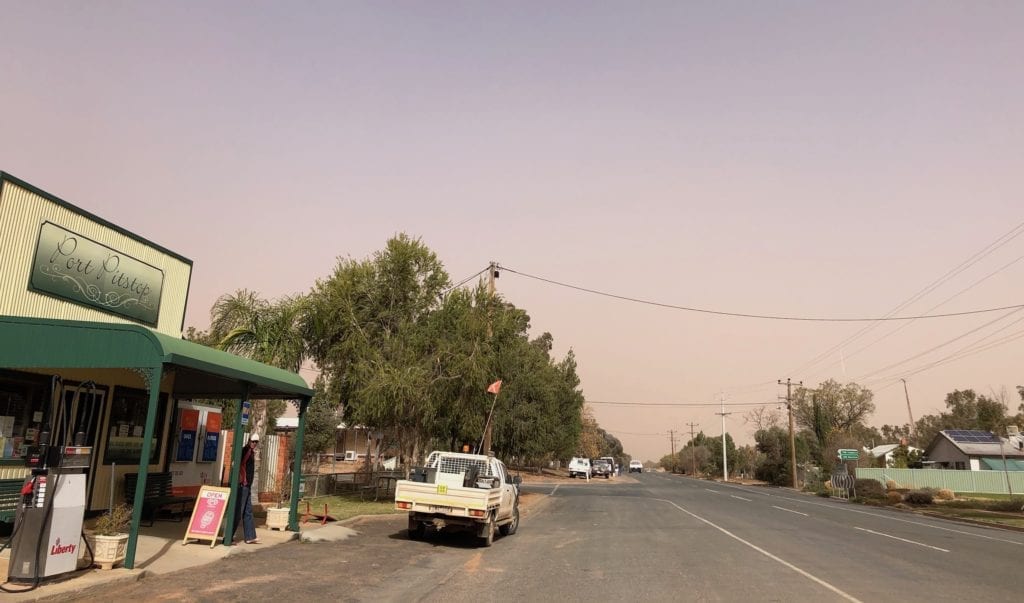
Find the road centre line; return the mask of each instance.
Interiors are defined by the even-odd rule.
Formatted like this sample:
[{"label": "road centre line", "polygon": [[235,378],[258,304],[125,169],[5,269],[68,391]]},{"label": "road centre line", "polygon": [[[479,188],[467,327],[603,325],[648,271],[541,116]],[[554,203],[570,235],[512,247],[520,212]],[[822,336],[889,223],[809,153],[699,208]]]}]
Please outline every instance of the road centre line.
[{"label": "road centre line", "polygon": [[736,535],[722,527],[694,513],[667,499],[654,499],[671,505],[690,516],[716,529],[726,535],[734,539],[803,576],[846,599],[857,603],[861,603],[861,601],[848,593],[782,559],[762,548]]},{"label": "road centre line", "polygon": [[940,551],[949,553],[949,550],[918,542],[888,534],[883,533],[859,527],[855,527],[854,529],[897,540]]},{"label": "road centre line", "polygon": [[704,489],[710,492],[716,493],[720,493],[719,491],[708,488],[706,488]]},{"label": "road centre line", "polygon": [[809,514],[793,510],[786,508],[773,505],[773,508],[781,510],[800,515],[809,517]]},{"label": "road centre line", "polygon": [[741,500],[749,502],[752,502],[752,499],[749,499],[745,498],[735,495],[729,495],[732,497]]}]

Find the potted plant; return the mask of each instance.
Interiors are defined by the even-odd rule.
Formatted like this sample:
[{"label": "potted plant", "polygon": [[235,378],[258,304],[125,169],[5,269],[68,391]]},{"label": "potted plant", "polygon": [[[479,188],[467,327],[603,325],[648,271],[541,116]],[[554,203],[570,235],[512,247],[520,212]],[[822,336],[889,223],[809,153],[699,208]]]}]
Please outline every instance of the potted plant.
[{"label": "potted plant", "polygon": [[266,510],[267,514],[266,525],[267,529],[274,529],[282,531],[287,530],[288,524],[290,507],[286,503],[290,498],[289,481],[286,476],[281,482],[281,486],[278,493],[278,505],[275,507],[268,507]]},{"label": "potted plant", "polygon": [[93,553],[93,562],[102,569],[110,569],[125,559],[127,543],[129,536],[128,531],[132,518],[132,507],[126,504],[121,503],[102,514],[97,520],[90,534],[86,534],[86,539]]}]

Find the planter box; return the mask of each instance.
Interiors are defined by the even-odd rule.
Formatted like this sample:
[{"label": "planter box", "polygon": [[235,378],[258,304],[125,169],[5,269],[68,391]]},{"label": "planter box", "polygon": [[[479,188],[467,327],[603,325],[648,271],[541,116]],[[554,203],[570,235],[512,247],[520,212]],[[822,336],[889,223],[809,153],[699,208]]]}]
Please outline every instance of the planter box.
[{"label": "planter box", "polygon": [[93,552],[94,564],[98,565],[101,569],[111,569],[125,559],[129,534],[121,534],[110,536],[105,536],[90,534],[86,534],[86,539]]},{"label": "planter box", "polygon": [[289,509],[288,507],[270,507],[266,509],[267,514],[266,525],[267,529],[274,529],[283,531],[287,529],[288,525]]}]

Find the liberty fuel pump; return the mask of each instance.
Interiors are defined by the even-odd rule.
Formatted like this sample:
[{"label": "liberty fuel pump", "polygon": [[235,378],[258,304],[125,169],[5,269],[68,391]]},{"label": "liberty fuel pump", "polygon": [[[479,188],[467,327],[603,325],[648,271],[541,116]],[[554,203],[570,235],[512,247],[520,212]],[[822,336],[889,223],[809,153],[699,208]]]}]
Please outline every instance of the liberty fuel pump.
[{"label": "liberty fuel pump", "polygon": [[95,384],[87,382],[79,386],[69,404],[61,395],[55,378],[48,430],[43,430],[36,445],[30,448],[25,458],[31,473],[24,483],[16,512],[8,574],[11,582],[34,583],[76,570],[82,541],[82,528],[86,503],[86,473],[91,463],[92,447],[83,445],[98,411],[94,399],[84,408],[79,408],[82,390],[86,387],[95,388]]}]

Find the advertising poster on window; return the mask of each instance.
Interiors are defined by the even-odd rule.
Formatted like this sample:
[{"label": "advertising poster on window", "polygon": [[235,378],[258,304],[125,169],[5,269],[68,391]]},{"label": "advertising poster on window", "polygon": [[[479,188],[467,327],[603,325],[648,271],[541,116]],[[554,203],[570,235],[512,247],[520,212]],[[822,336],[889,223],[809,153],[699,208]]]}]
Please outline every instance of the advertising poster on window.
[{"label": "advertising poster on window", "polygon": [[224,517],[230,496],[230,488],[203,485],[201,488],[188,524],[188,528],[182,544],[188,544],[189,540],[211,540],[211,549],[216,543]]},{"label": "advertising poster on window", "polygon": [[214,412],[208,412],[206,420],[205,431],[201,460],[203,462],[216,462],[218,457],[221,423],[221,414]]},{"label": "advertising poster on window", "polygon": [[179,431],[175,461],[182,462],[190,462],[194,459],[200,414],[198,410],[190,409],[181,409],[179,417]]}]

